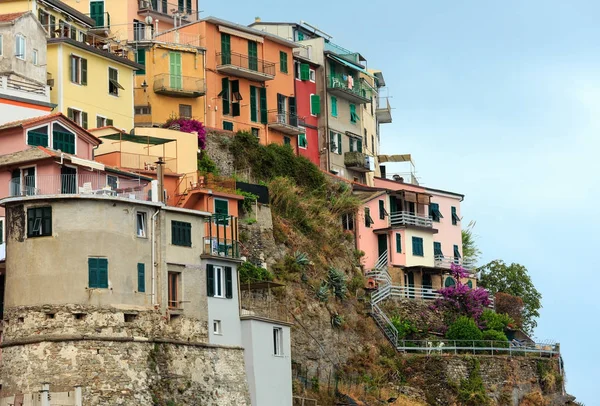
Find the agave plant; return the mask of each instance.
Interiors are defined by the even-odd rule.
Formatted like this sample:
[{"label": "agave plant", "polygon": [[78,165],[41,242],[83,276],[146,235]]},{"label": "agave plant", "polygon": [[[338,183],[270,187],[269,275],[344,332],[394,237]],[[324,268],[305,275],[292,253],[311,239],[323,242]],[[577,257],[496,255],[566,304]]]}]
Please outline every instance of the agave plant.
[{"label": "agave plant", "polygon": [[294,260],[296,264],[304,268],[309,265],[310,265],[311,262],[306,253],[298,251],[296,251],[293,255]]},{"label": "agave plant", "polygon": [[327,302],[329,298],[329,287],[326,282],[322,282],[318,289],[317,288],[316,296],[319,301],[323,302]]}]

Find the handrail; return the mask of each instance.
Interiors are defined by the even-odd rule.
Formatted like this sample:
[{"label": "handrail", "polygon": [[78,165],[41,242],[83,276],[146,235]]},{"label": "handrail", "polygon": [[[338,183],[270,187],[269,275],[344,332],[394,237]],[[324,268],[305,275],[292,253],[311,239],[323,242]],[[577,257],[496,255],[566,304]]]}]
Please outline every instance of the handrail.
[{"label": "handrail", "polygon": [[275,77],[275,63],[241,54],[233,52],[217,52],[217,68],[230,65],[254,71]]},{"label": "handrail", "polygon": [[494,352],[501,353],[508,353],[508,355],[521,355],[518,353],[536,353],[540,355],[556,355],[560,354],[560,347],[559,343],[549,344],[544,343],[524,344],[515,340],[511,341],[487,340],[458,340],[437,339],[433,340],[398,340],[397,350],[402,351],[423,352],[428,354],[437,353],[452,352],[456,354],[459,352],[470,352],[474,354],[484,352],[490,352],[494,356]]},{"label": "handrail", "polygon": [[452,256],[436,255],[434,256],[435,266],[438,267],[450,269],[452,264],[462,266],[465,270],[470,271],[475,268],[473,261],[465,261],[461,258],[457,258]]},{"label": "handrail", "polygon": [[432,217],[417,215],[407,211],[403,211],[399,212],[391,212],[389,217],[389,221],[391,226],[402,225],[412,225],[430,228],[433,227],[433,222],[431,218]]},{"label": "handrail", "polygon": [[268,110],[268,124],[284,124],[289,125],[294,127],[298,127],[298,115],[285,110],[283,111],[276,109]]}]

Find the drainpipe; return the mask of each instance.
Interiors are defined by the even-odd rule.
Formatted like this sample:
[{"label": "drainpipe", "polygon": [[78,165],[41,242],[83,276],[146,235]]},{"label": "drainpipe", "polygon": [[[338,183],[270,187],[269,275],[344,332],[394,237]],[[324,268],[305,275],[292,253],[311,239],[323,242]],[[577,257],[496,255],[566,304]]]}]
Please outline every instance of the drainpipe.
[{"label": "drainpipe", "polygon": [[155,259],[156,255],[155,253],[156,249],[155,247],[156,241],[156,237],[155,233],[156,229],[156,218],[159,213],[158,207],[152,217],[152,234],[151,249],[152,271],[152,283],[151,294],[152,304],[154,307],[157,303],[156,298],[156,264]]}]

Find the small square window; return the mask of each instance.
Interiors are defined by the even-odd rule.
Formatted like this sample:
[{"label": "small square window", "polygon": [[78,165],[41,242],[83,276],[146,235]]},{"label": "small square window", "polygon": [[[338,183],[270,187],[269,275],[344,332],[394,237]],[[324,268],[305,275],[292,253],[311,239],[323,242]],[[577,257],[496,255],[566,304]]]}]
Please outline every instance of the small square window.
[{"label": "small square window", "polygon": [[251,131],[252,135],[258,138],[259,138],[259,130],[260,129],[252,127],[254,128],[251,128]]},{"label": "small square window", "polygon": [[107,175],[107,185],[113,190],[114,190],[118,189],[119,178],[116,176],[111,175]]},{"label": "small square window", "polygon": [[214,320],[213,323],[213,333],[216,335],[222,335],[221,322],[220,320]]},{"label": "small square window", "polygon": [[181,104],[179,106],[179,116],[183,118],[192,118],[192,107],[191,105]]},{"label": "small square window", "polygon": [[106,118],[101,116],[97,116],[96,119],[96,128],[101,128],[106,126],[107,124],[107,120]]},{"label": "small square window", "polygon": [[311,69],[310,68],[309,75],[309,79],[311,82],[315,82],[316,78],[315,70]]},{"label": "small square window", "polygon": [[146,213],[144,212],[137,212],[136,215],[136,224],[137,236],[140,237],[145,238],[146,236]]}]

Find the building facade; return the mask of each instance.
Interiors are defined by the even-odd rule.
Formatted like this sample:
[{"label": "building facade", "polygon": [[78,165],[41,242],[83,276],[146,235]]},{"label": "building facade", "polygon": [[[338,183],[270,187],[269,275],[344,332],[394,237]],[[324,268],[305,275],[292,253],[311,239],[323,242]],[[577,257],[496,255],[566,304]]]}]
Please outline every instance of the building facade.
[{"label": "building facade", "polygon": [[56,106],[50,102],[50,88],[47,83],[46,63],[47,59],[45,31],[32,12],[17,12],[13,13],[0,15],[0,123],[39,116],[50,112]]}]

